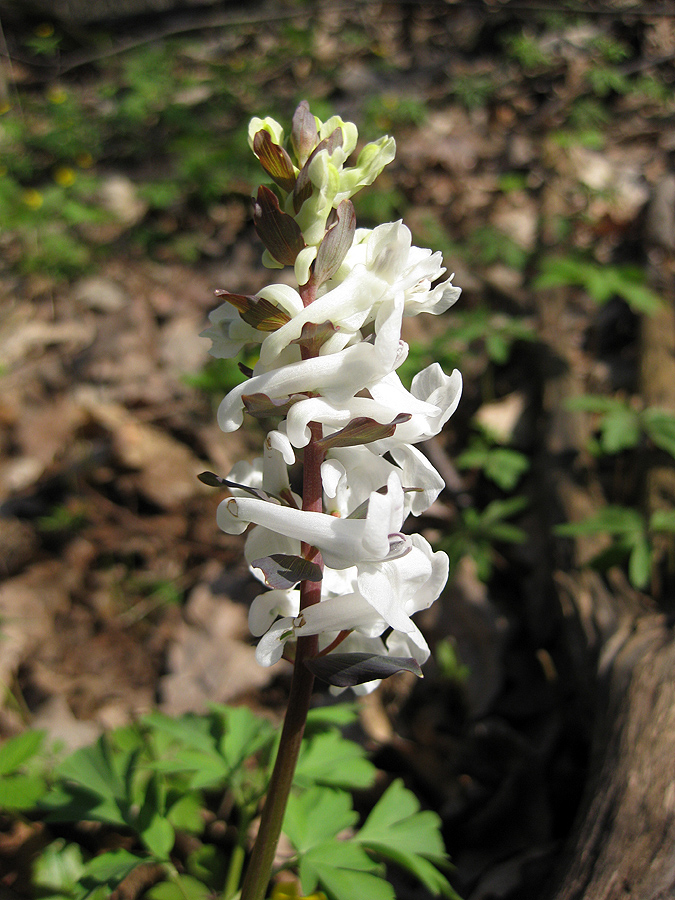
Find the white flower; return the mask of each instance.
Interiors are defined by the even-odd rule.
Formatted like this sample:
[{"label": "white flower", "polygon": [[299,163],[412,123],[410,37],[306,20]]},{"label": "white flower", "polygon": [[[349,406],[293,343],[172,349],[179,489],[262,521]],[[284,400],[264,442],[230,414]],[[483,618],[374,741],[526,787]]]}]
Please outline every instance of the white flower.
[{"label": "white flower", "polygon": [[[352,166],[347,163],[359,140],[356,127],[335,116],[321,123],[304,102],[297,109],[287,147],[283,128],[272,118],[251,120],[248,140],[276,187],[259,191],[255,225],[267,248],[262,262],[274,268],[293,261],[300,290],[284,284],[271,284],[254,296],[234,295],[210,315],[211,355],[230,358],[247,345],[260,345],[260,356],[248,378],[228,393],[218,408],[218,423],[225,433],[241,426],[245,409],[262,421],[273,416],[278,423],[268,432],[260,459],[235,464],[226,481],[231,495],[218,505],[217,524],[231,535],[248,531],[244,553],[252,574],[271,589],[260,593],[250,606],[249,627],[259,640],[255,656],[265,666],[280,660],[288,644],[308,635],[318,635],[319,655],[352,653],[426,661],[430,650],[412,617],[438,599],[448,575],[448,558],[419,535],[401,533],[407,516],[424,514],[443,488],[443,479],[416,445],[438,434],[457,407],[463,384],[458,370],[447,376],[436,362],[416,375],[407,391],[396,372],[409,351],[401,336],[402,317],[445,312],[461,294],[446,275],[440,254],[413,245],[410,230],[400,221],[354,231],[353,207],[345,201],[374,179],[395,154],[395,141],[387,136],[365,146]],[[305,467],[304,500],[293,491],[289,471],[303,447]],[[341,683],[399,667],[361,668]],[[359,694],[370,691],[380,682],[375,679],[354,688]],[[308,546],[320,552],[300,560]],[[324,504],[318,502],[320,476]]]},{"label": "white flower", "polygon": [[[442,552],[434,553],[423,537],[415,535],[412,539],[412,550],[404,556],[376,567],[367,567],[353,579],[352,592],[329,596],[299,612],[295,592],[270,591],[267,600],[263,594],[255,600],[254,626],[259,630],[276,615],[287,614],[271,624],[259,642],[256,656],[261,664],[269,666],[280,659],[288,642],[307,635],[322,634],[322,642],[326,647],[342,631],[352,631],[369,640],[379,637],[391,627],[392,631],[384,645],[379,641],[377,655],[402,655],[423,663],[429,657],[429,647],[410,616],[432,604],[437,598],[447,578],[449,558]],[[349,648],[341,644],[341,653]]]},{"label": "white flower", "polygon": [[403,521],[403,490],[397,475],[392,472],[387,483],[387,494],[382,494],[375,491],[370,495],[367,513],[365,519],[342,519],[322,513],[296,509],[253,497],[231,497],[221,502],[217,511],[217,521],[220,528],[230,534],[241,534],[252,522],[288,537],[304,541],[320,550],[326,565],[337,569],[350,567],[360,562],[381,560],[403,551],[406,539],[398,533]]},{"label": "white flower", "polygon": [[392,301],[381,308],[378,318],[379,329],[373,343],[361,342],[335,353],[302,360],[258,374],[234,388],[221,403],[218,412],[218,424],[224,432],[236,431],[243,423],[244,395],[260,393],[271,399],[286,398],[298,393],[316,392],[339,403],[344,402],[391,372],[405,360],[408,348],[400,338],[402,306]]},{"label": "white flower", "polygon": [[[214,342],[208,353],[216,358],[231,358],[237,355],[245,345],[261,343],[266,336],[266,332],[261,331],[243,321],[239,313],[230,302],[225,302],[209,314],[210,327],[200,333],[200,336],[209,338]],[[264,288],[255,296],[271,302],[290,316],[296,315],[304,308],[298,292],[286,284],[275,284]]]}]

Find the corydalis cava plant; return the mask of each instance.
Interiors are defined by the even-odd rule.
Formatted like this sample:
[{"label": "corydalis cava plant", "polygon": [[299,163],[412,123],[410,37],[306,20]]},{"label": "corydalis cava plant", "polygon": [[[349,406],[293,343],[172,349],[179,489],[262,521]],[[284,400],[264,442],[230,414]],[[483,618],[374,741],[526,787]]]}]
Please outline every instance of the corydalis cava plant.
[{"label": "corydalis cava plant", "polygon": [[[210,315],[211,355],[233,358],[244,346],[259,345],[259,361],[219,405],[218,423],[226,433],[241,427],[245,413],[277,426],[266,435],[262,455],[252,463],[239,462],[224,480],[208,474],[203,480],[227,486],[230,495],[218,506],[217,525],[230,534],[248,532],[244,553],[252,571],[266,587],[252,602],[249,619],[261,665],[271,665],[283,657],[294,661],[294,674],[284,730],[259,834],[242,895],[244,900],[263,896],[283,812],[315,675],[339,689],[372,690],[381,678],[405,668],[418,674],[430,651],[412,616],[436,601],[448,577],[448,558],[405,524],[408,517],[421,515],[439,495],[444,482],[417,445],[438,433],[458,405],[462,376],[433,364],[416,375],[407,391],[396,372],[409,350],[401,337],[402,319],[422,313],[442,314],[457,300],[460,290],[445,279],[440,254],[413,246],[409,229],[399,221],[357,230],[351,196],[374,180],[395,155],[394,139],[387,137],[366,145],[349,166],[358,138],[356,127],[334,116],[323,124],[303,101],[295,112],[288,142],[276,120],[253,118],[248,141],[274,186],[261,186],[254,202],[254,224],[265,249],[262,262],[270,268],[293,266],[298,288],[273,283],[252,296],[219,291],[225,302]],[[288,470],[301,457],[303,466],[302,497],[293,491]]]}]

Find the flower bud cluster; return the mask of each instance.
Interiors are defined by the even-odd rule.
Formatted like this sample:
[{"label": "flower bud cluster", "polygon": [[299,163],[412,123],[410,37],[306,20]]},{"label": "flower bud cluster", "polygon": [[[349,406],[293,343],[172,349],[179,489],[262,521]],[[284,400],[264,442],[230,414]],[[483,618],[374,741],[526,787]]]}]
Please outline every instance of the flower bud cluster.
[{"label": "flower bud cluster", "polygon": [[[261,187],[254,203],[254,224],[266,248],[263,262],[270,266],[294,265],[299,288],[273,283],[254,296],[217,292],[226,301],[210,315],[211,355],[232,358],[245,346],[258,345],[260,358],[244,382],[229,392],[218,408],[218,423],[225,433],[241,427],[245,412],[265,423],[277,423],[267,435],[262,456],[251,463],[240,461],[224,481],[232,494],[218,506],[217,524],[229,534],[248,532],[244,553],[253,573],[269,588],[252,602],[249,619],[260,663],[267,666],[292,653],[293,642],[304,635],[319,635],[319,659],[335,660],[333,667],[317,665],[317,673],[334,684],[369,690],[378,683],[373,674],[397,670],[382,668],[384,659],[422,664],[430,649],[411,617],[437,600],[448,576],[448,560],[421,536],[403,531],[407,517],[421,515],[439,495],[444,482],[417,445],[438,433],[459,404],[462,377],[456,369],[448,376],[436,362],[416,375],[408,391],[396,373],[409,349],[400,336],[403,317],[446,312],[461,292],[445,279],[440,254],[413,246],[409,230],[401,221],[357,230],[350,196],[373,180],[394,155],[396,145],[388,136],[364,147],[353,166],[345,165],[357,145],[357,127],[336,117],[322,124],[303,101],[295,112],[288,150],[281,126],[271,118],[251,120],[250,144],[276,188]],[[323,510],[303,509],[302,499],[293,491],[289,470],[310,446],[320,462]],[[320,601],[303,606],[301,583],[320,583]]]}]

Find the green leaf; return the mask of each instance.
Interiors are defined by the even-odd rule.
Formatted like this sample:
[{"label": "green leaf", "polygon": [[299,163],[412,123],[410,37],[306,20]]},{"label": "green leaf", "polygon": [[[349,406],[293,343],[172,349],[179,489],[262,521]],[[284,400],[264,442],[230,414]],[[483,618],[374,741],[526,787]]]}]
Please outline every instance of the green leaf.
[{"label": "green leaf", "polygon": [[57,775],[93,792],[103,798],[121,799],[126,791],[119,771],[113,764],[112,752],[107,738],[103,736],[91,746],[79,749],[61,762],[57,768]]},{"label": "green leaf", "polygon": [[47,792],[47,787],[43,778],[38,775],[17,774],[0,777],[0,810],[26,811],[34,808],[37,803]]},{"label": "green leaf", "polygon": [[0,748],[0,777],[17,771],[24,763],[38,753],[44,743],[45,731],[28,730],[5,741]]},{"label": "green leaf", "polygon": [[350,842],[341,842],[331,841],[314,847],[301,857],[299,868],[302,889],[305,894],[313,893],[318,883],[328,894],[332,900],[355,900],[355,898],[367,898],[367,900],[396,900],[392,885],[383,878],[383,868],[372,861],[361,848]]},{"label": "green leaf", "polygon": [[603,395],[585,394],[579,396],[570,398],[565,403],[565,408],[574,411],[593,413],[608,413],[614,410],[619,406],[624,406],[624,402],[616,399],[616,398]]},{"label": "green leaf", "polygon": [[485,476],[491,480],[504,491],[513,490],[523,474],[529,469],[530,465],[529,459],[523,453],[507,448],[496,448],[489,452],[484,468]]},{"label": "green leaf", "polygon": [[617,294],[622,297],[635,312],[639,312],[651,315],[655,313],[663,307],[663,300],[657,293],[644,284],[630,282],[626,280],[619,286],[617,286]]},{"label": "green leaf", "polygon": [[130,759],[130,753],[118,752],[114,758],[108,739],[104,735],[93,745],[76,751],[60,763],[55,773],[61,780],[41,801],[41,805],[47,809],[46,821],[68,821],[89,820],[106,822],[116,825],[128,825],[126,814],[128,801],[122,774]]},{"label": "green leaf", "polygon": [[214,713],[222,714],[225,718],[226,730],[220,744],[220,750],[225,760],[232,770],[238,769],[242,763],[264,747],[269,746],[275,737],[275,730],[270,722],[256,715],[246,706],[228,707],[214,705],[210,707]]},{"label": "green leaf", "polygon": [[675,533],[675,510],[656,510],[651,516],[649,522],[649,530],[655,532],[659,531],[664,532]]},{"label": "green leaf", "polygon": [[33,886],[37,891],[37,896],[56,898],[66,897],[72,898],[79,880],[84,871],[84,865],[80,846],[73,843],[68,844],[62,839],[53,842],[47,846],[33,864]]},{"label": "green leaf", "polygon": [[618,407],[606,414],[601,423],[601,446],[604,452],[610,454],[617,453],[625,449],[630,449],[639,443],[641,436],[640,418],[637,412],[627,407]]},{"label": "green leaf", "polygon": [[644,533],[645,524],[642,515],[635,510],[628,507],[609,505],[595,515],[576,523],[565,523],[555,527],[555,533],[561,536],[574,537],[606,533],[612,535],[625,535],[639,536]]},{"label": "green leaf", "polygon": [[521,496],[502,500],[496,500],[489,503],[481,513],[481,520],[487,524],[491,524],[509,518],[525,509],[529,502],[527,498]]},{"label": "green leaf", "polygon": [[145,860],[123,849],[119,849],[101,854],[88,861],[84,866],[80,880],[84,886],[90,889],[104,884],[112,888],[116,886],[139,865],[144,864]]},{"label": "green leaf", "polygon": [[634,588],[643,589],[648,586],[651,572],[652,552],[647,538],[644,536],[636,540],[630,553],[628,569],[629,579]]},{"label": "green leaf", "polygon": [[164,812],[164,790],[157,777],[154,773],[147,783],[144,801],[134,825],[138,831],[143,842],[152,855],[161,860],[167,860],[175,841],[175,835],[172,825],[166,818]]},{"label": "green leaf", "polygon": [[228,869],[226,857],[220,849],[212,844],[203,844],[187,857],[187,869],[190,874],[215,891],[224,883]]},{"label": "green leaf", "polygon": [[162,882],[149,889],[144,896],[150,900],[209,900],[212,894],[209,888],[192,876],[186,875],[180,875],[171,881]]},{"label": "green leaf", "polygon": [[290,794],[284,818],[283,830],[297,851],[301,854],[333,837],[343,830],[353,827],[359,817],[352,807],[350,795],[345,791],[325,787],[313,786],[307,790]]},{"label": "green leaf", "polygon": [[219,753],[215,749],[210,752],[205,752],[193,750],[176,750],[175,755],[170,758],[157,760],[150,766],[156,772],[173,774],[182,773],[194,773],[190,779],[189,784],[192,789],[198,789],[222,784],[231,774],[231,769]]},{"label": "green leaf", "polygon": [[358,709],[356,705],[352,703],[337,703],[339,704],[316,707],[308,711],[307,722],[306,733],[332,727],[339,727],[351,724],[358,719]]},{"label": "green leaf", "polygon": [[167,812],[167,819],[177,830],[193,834],[200,834],[204,828],[204,819],[203,815],[204,805],[201,796],[194,792],[184,793],[175,803],[170,806]]},{"label": "green leaf", "polygon": [[643,423],[646,431],[649,437],[655,445],[675,458],[675,417],[667,411],[656,408],[648,408],[643,413]]},{"label": "green leaf", "polygon": [[209,732],[208,721],[203,717],[198,717],[190,714],[177,718],[170,717],[157,711],[153,711],[142,718],[142,724],[152,730],[164,732],[177,742],[191,748],[197,749],[207,752],[213,752],[215,745],[214,739]]},{"label": "green leaf", "polygon": [[299,786],[321,785],[351,789],[365,788],[373,784],[377,771],[374,765],[367,759],[365,750],[358,744],[345,738],[337,731],[316,733],[303,743],[294,777],[294,783]]},{"label": "green leaf", "polygon": [[393,782],[373,809],[363,826],[354,839],[364,847],[393,862],[410,872],[436,895],[440,894],[447,897],[457,897],[444,875],[438,870],[437,866],[447,867],[448,861],[441,835],[441,819],[432,811],[421,811],[416,796],[405,788],[400,779]]}]

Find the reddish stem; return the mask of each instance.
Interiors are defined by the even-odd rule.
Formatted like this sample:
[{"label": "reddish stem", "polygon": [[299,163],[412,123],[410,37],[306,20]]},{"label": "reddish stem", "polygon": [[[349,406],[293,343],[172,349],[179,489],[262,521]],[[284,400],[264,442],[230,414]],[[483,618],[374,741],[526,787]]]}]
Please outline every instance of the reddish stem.
[{"label": "reddish stem", "polygon": [[[305,665],[305,660],[316,657],[318,648],[318,635],[297,638],[293,674],[287,709],[274,768],[271,778],[258,832],[242,889],[241,900],[264,900],[271,875],[276,850],[303,736],[314,683],[314,676]],[[312,438],[305,449],[303,473],[303,510],[323,512],[321,473],[320,468],[325,453],[316,443],[322,436],[322,425],[310,422]],[[301,610],[321,600],[321,583],[305,581],[301,583]],[[302,543],[302,555],[323,565],[319,551],[310,544]]]},{"label": "reddish stem", "polygon": [[317,657],[321,657],[326,655],[331,652],[337,647],[352,633],[353,629],[341,631],[335,639],[327,646],[322,650],[317,653]]}]

